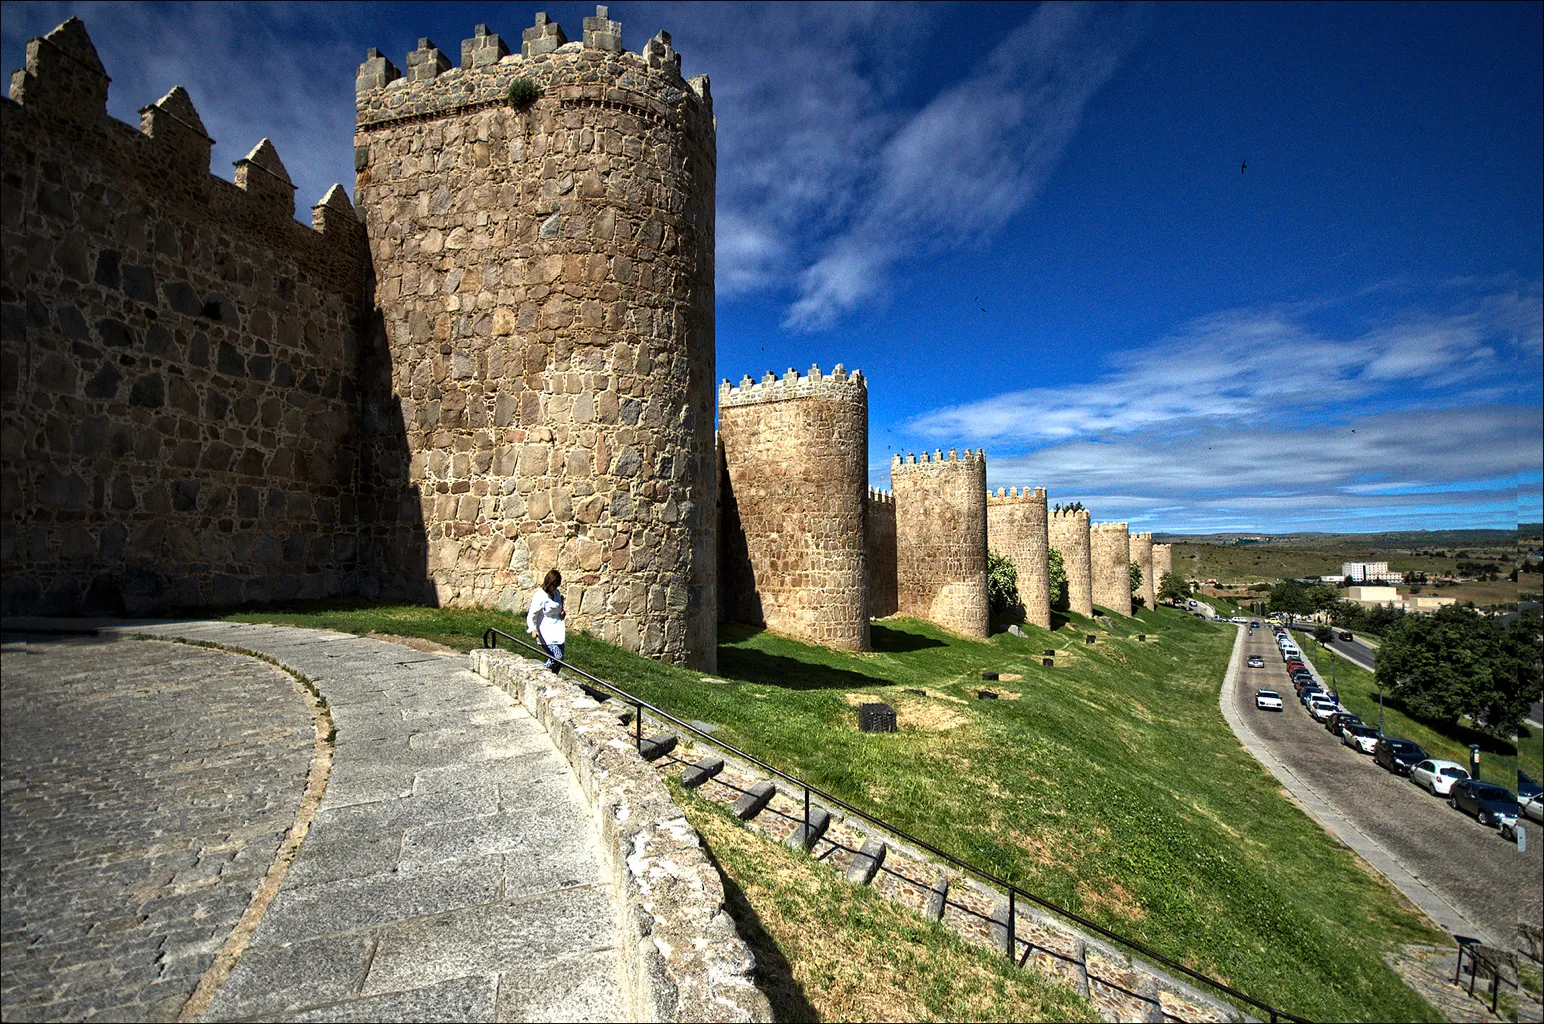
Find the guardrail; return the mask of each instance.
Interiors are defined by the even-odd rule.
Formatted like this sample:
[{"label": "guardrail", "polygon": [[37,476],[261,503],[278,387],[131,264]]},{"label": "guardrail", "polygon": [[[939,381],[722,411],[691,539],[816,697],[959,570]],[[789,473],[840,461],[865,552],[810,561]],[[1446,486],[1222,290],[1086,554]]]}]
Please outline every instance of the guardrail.
[{"label": "guardrail", "polygon": [[[1027,947],[1022,961],[1016,955],[1017,903],[1021,898],[1135,953],[1145,959],[1184,976],[1265,1014],[1272,1024],[1280,1021],[1309,1023],[1306,1019],[1268,1005],[1226,984],[1183,965],[1133,939],[1129,939],[904,831],[900,828],[813,785],[719,739],[610,682],[551,655],[550,651],[491,626],[484,634],[484,648],[496,649],[500,637],[568,670],[594,685],[581,687],[598,698],[616,697],[634,708],[635,745],[642,756],[644,742],[642,722],[644,710],[703,741],[790,783],[803,791],[804,835],[810,835],[812,795],[857,817],[945,861],[968,874],[1008,892],[1007,947],[1009,957],[1023,967],[1033,949]],[[596,692],[595,686],[609,692]]]}]

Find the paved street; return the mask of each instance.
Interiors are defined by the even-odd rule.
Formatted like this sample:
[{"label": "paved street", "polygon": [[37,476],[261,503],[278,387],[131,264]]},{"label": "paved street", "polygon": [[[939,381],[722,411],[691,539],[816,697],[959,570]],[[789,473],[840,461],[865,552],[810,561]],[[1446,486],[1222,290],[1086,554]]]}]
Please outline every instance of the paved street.
[{"label": "paved street", "polygon": [[312,718],[291,676],[255,660],[181,645],[125,640],[6,635],[0,655],[0,721],[3,725],[3,852],[0,891],[4,922],[1,980],[5,1020],[79,1019],[93,1012],[112,1020],[174,1019],[245,910],[298,809],[314,747]]},{"label": "paved street", "polygon": [[[1369,756],[1353,752],[1316,722],[1298,702],[1269,629],[1261,628],[1245,641],[1244,656],[1259,654],[1265,661],[1264,669],[1241,668],[1233,699],[1236,712],[1270,754],[1285,764],[1296,778],[1387,851],[1401,865],[1477,928],[1488,941],[1509,945],[1519,918],[1539,922],[1544,915],[1541,880],[1544,876],[1544,835],[1534,827],[1527,853],[1519,853],[1515,845],[1402,778],[1384,771]],[[1257,711],[1253,695],[1260,688],[1276,689],[1288,706],[1280,713]]]},{"label": "paved street", "polygon": [[[327,701],[337,734],[325,792],[294,862],[204,1015],[203,1020],[621,1019],[625,1012],[617,944],[618,910],[602,864],[593,821],[568,767],[542,727],[504,693],[467,670],[465,657],[427,654],[391,643],[324,631],[221,623],[129,626],[121,632],[185,637],[263,653],[311,680]],[[127,640],[53,642],[5,649],[5,1019],[109,1018],[174,1020],[199,976],[249,902],[299,804],[315,739],[308,711],[288,676],[251,659],[183,646]],[[220,878],[219,919],[170,989],[161,958],[170,947],[160,900],[212,872]],[[95,732],[63,751],[49,692],[75,692],[82,651],[95,653],[94,686],[113,695],[95,716]],[[121,879],[112,866],[146,846],[145,832],[181,851],[186,867],[160,866],[147,884],[137,869]],[[252,871],[227,879],[207,850],[225,851],[231,830],[265,808],[267,828],[233,857]],[[180,804],[152,798],[138,782],[145,764],[166,766],[191,792]],[[283,751],[255,751],[223,775],[201,743],[225,751],[246,729]],[[144,823],[140,804],[195,811],[174,837],[159,823]],[[12,885],[12,814],[32,852],[31,871]],[[275,697],[267,701],[247,677],[221,691],[216,681],[233,672],[262,675]],[[22,920],[62,922],[42,936],[13,925],[13,889]],[[30,659],[30,687],[13,691],[12,661]],[[55,870],[69,872],[70,887],[20,884]],[[178,681],[165,699],[147,700],[148,679]],[[127,933],[87,951],[55,943]],[[12,981],[13,950],[31,950],[24,976]],[[97,746],[114,752],[96,760],[78,753]],[[104,771],[121,783],[104,789],[94,780]]]}]

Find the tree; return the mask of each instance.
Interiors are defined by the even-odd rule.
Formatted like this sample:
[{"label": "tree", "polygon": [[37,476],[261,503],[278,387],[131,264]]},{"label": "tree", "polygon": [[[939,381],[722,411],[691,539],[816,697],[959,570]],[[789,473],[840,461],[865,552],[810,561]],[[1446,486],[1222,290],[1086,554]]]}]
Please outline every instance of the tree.
[{"label": "tree", "polygon": [[1414,714],[1430,720],[1455,723],[1466,715],[1484,728],[1503,737],[1514,734],[1529,705],[1544,693],[1544,670],[1540,658],[1538,624],[1521,618],[1507,624],[1464,607],[1449,606],[1430,616],[1404,616],[1387,627],[1378,653],[1376,676],[1379,684],[1397,694]]},{"label": "tree", "polygon": [[1062,552],[1054,548],[1048,551],[1048,585],[1051,606],[1057,610],[1064,611],[1069,608],[1068,583]]},{"label": "tree", "polygon": [[1130,591],[1135,594],[1142,586],[1144,579],[1144,573],[1141,565],[1134,561],[1129,564]]},{"label": "tree", "polygon": [[1328,645],[1333,639],[1333,631],[1328,625],[1320,624],[1314,629],[1313,636],[1314,640],[1322,645]]},{"label": "tree", "polygon": [[987,593],[991,614],[999,616],[1007,616],[1022,608],[1017,587],[1017,571],[1012,561],[1005,556],[988,551]]},{"label": "tree", "polygon": [[1057,502],[1053,507],[1053,511],[1059,513],[1064,511],[1069,512],[1082,511],[1086,508],[1081,501],[1077,501],[1063,505]]},{"label": "tree", "polygon": [[1188,599],[1190,592],[1189,584],[1184,577],[1172,572],[1163,574],[1157,593],[1157,599],[1177,605],[1182,604]]}]

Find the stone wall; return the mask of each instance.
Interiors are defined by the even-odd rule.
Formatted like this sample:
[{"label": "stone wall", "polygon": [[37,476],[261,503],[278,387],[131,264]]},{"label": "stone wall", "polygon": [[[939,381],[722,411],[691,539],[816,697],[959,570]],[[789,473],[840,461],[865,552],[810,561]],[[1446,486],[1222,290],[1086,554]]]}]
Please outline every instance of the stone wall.
[{"label": "stone wall", "polygon": [[870,487],[865,516],[865,535],[867,586],[871,617],[880,618],[895,614],[897,610],[897,577],[896,516],[894,496],[892,492]]},{"label": "stone wall", "polygon": [[1092,603],[1128,617],[1132,612],[1132,595],[1129,569],[1131,558],[1127,523],[1092,523],[1090,529],[1090,546],[1092,577]]},{"label": "stone wall", "polygon": [[1044,488],[1025,489],[1022,493],[1016,488],[1006,490],[999,488],[996,493],[987,495],[986,507],[989,550],[1008,558],[1015,565],[1019,597],[1024,609],[1026,621],[1043,628],[1051,628],[1048,571],[1048,533],[1046,493]]},{"label": "stone wall", "polygon": [[274,148],[265,139],[236,165],[235,185],[210,175],[211,142],[188,95],[179,87],[142,111],[138,130],[106,115],[108,77],[81,22],[73,18],[27,48],[26,66],[12,77],[10,99],[0,102],[3,172],[0,380],[4,424],[0,429],[0,557],[4,611],[145,613],[173,607],[333,595],[353,589],[357,564],[358,368],[367,265],[356,217],[343,190],[335,186],[313,210],[310,228],[294,220],[294,188]]},{"label": "stone wall", "polygon": [[1154,582],[1155,589],[1161,586],[1164,577],[1172,572],[1172,545],[1155,543],[1152,548],[1153,558]]},{"label": "stone wall", "polygon": [[780,380],[769,373],[755,384],[747,375],[736,388],[725,379],[719,391],[719,437],[724,463],[721,530],[725,557],[720,567],[720,592],[726,619],[756,625],[840,649],[869,650],[869,595],[865,583],[865,508],[867,492],[868,410],[866,382],[858,371],[849,374],[840,363],[828,377],[815,365],[805,377],[790,369]]},{"label": "stone wall", "polygon": [[1070,611],[1087,617],[1093,615],[1093,590],[1090,539],[1090,513],[1085,509],[1070,510],[1053,510],[1048,518],[1049,546],[1062,553],[1064,569],[1068,580],[1068,605]]},{"label": "stone wall", "polygon": [[[460,68],[426,38],[407,58],[408,76],[372,50],[357,78],[356,197],[367,224],[392,380],[411,457],[407,486],[421,489],[429,575],[437,601],[521,607],[549,567],[563,570],[571,624],[628,649],[710,669],[714,660],[717,605],[714,413],[714,225],[715,129],[707,78],[681,79],[679,58],[662,32],[639,54],[621,50],[621,25],[601,14],[585,20],[584,41],[569,43],[558,25],[539,15],[517,55],[483,25],[462,45]],[[538,98],[524,106],[511,99],[511,87],[523,80],[535,85]]]},{"label": "stone wall", "polygon": [[1142,584],[1134,596],[1142,598],[1147,609],[1156,608],[1156,598],[1157,582],[1154,575],[1153,542],[1151,533],[1133,533],[1129,535],[1130,559],[1141,567],[1143,575]]},{"label": "stone wall", "polygon": [[891,470],[897,525],[897,600],[899,613],[926,620],[966,636],[987,637],[991,628],[986,589],[987,531],[985,490],[986,464],[984,452],[967,450],[960,458],[952,448],[947,455],[894,457]]}]

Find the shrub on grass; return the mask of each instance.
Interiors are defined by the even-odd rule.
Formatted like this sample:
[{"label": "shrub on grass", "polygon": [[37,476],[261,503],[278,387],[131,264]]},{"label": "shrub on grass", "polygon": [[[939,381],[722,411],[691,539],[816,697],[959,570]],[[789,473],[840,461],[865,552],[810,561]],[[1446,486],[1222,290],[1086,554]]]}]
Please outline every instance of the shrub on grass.
[{"label": "shrub on grass", "polygon": [[1007,557],[994,552],[988,552],[987,588],[990,611],[995,616],[1006,616],[1020,609],[1021,605],[1019,594],[1017,590],[1017,574],[1015,566]]}]

